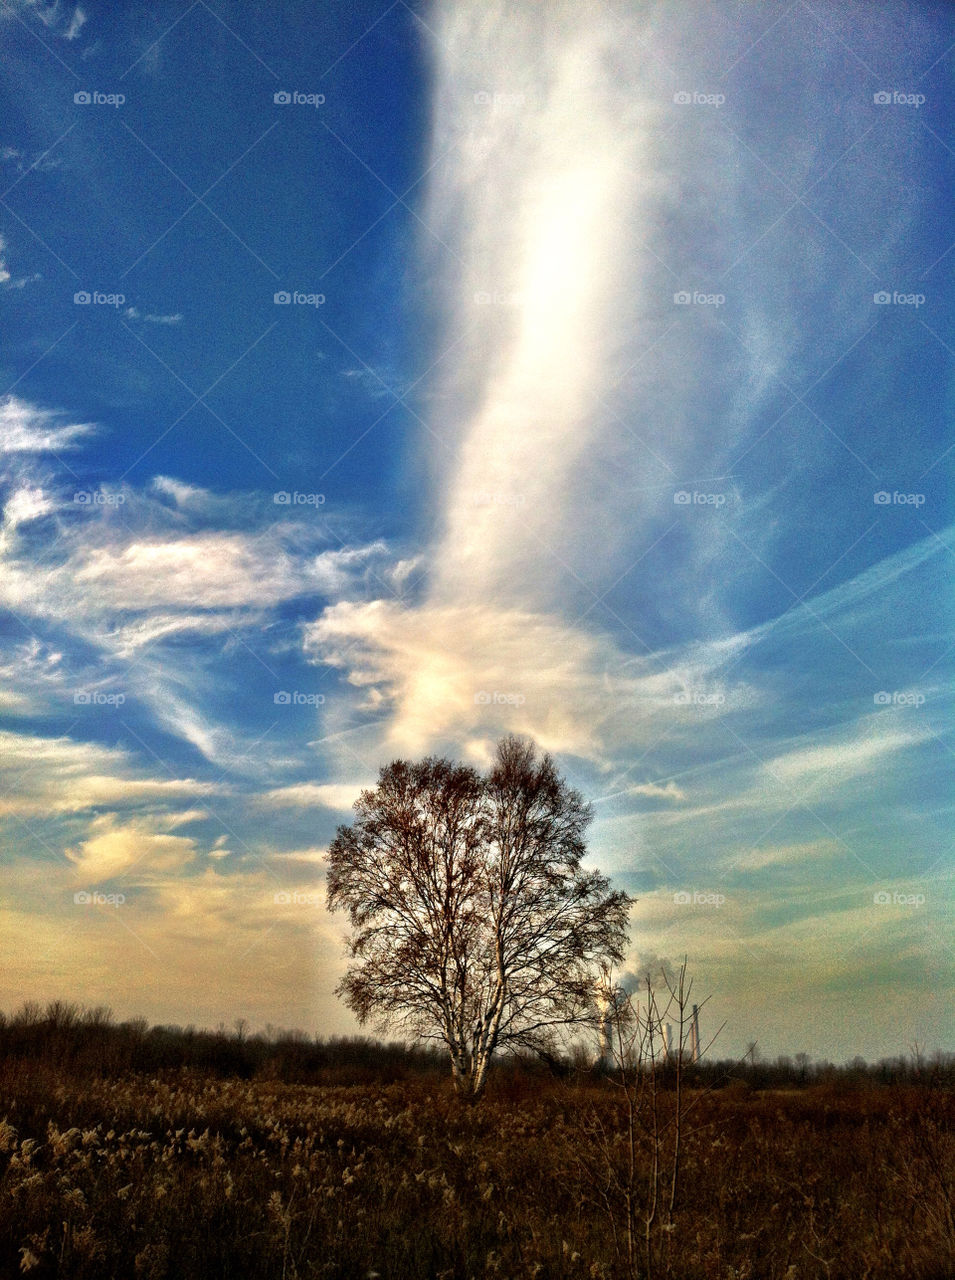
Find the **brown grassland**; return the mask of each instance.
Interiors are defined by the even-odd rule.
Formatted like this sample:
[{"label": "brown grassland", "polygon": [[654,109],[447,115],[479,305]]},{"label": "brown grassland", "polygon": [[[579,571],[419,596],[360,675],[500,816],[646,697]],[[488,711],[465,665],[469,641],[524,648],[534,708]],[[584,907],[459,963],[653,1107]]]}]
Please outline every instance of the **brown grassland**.
[{"label": "brown grassland", "polygon": [[[742,1081],[709,1091],[687,1079],[678,1190],[671,1221],[662,1212],[643,1230],[655,1150],[668,1177],[667,1121],[673,1116],[673,1094],[659,1093],[656,1148],[652,1128],[634,1127],[632,1153],[624,1092],[584,1071],[564,1079],[500,1069],[481,1104],[468,1106],[455,1099],[448,1080],[421,1070],[394,1081],[310,1085],[225,1077],[193,1068],[100,1072],[9,1056],[0,1063],[0,1277],[221,1277],[540,1278],[667,1276],[685,1280],[951,1280],[955,1273],[953,1094],[940,1085],[816,1083],[801,1089],[751,1089]],[[642,1249],[631,1264],[626,1246],[628,1194]]]}]

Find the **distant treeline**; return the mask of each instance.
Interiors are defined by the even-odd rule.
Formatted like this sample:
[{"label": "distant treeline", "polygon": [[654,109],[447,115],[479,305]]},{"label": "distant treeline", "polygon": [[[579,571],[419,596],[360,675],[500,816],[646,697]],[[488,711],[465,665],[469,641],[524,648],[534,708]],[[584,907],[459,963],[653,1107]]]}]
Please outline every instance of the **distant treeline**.
[{"label": "distant treeline", "polygon": [[299,1030],[270,1029],[264,1033],[250,1034],[243,1021],[213,1031],[192,1026],[164,1025],[150,1026],[144,1018],[116,1022],[108,1007],[85,1008],[71,1002],[55,1001],[44,1007],[30,1001],[13,1015],[0,1014],[0,1059],[19,1058],[43,1062],[67,1070],[112,1075],[125,1072],[148,1072],[187,1068],[210,1076],[266,1079],[292,1083],[344,1084],[396,1081],[423,1074],[446,1074],[446,1055],[435,1048],[398,1042],[384,1043],[368,1037],[311,1037]]},{"label": "distant treeline", "polygon": [[[110,1009],[102,1006],[88,1008],[64,1000],[43,1005],[29,1001],[11,1016],[0,1012],[0,1060],[38,1061],[66,1071],[108,1075],[184,1068],[215,1077],[271,1080],[288,1083],[334,1085],[391,1083],[423,1076],[445,1077],[448,1056],[442,1046],[381,1041],[365,1036],[312,1037],[303,1031],[270,1028],[251,1034],[244,1019],[214,1031],[174,1025],[150,1026],[144,1018],[116,1022]],[[711,1088],[760,1089],[796,1088],[820,1083],[955,1086],[955,1054],[924,1055],[916,1048],[912,1053],[871,1064],[858,1057],[842,1065],[811,1061],[806,1053],[765,1062],[752,1053],[741,1061],[709,1060],[684,1065],[684,1081]],[[597,1078],[613,1074],[613,1066],[594,1065],[592,1055],[580,1046],[568,1055],[555,1055],[543,1061],[538,1056],[512,1055],[500,1061],[497,1074],[533,1076],[543,1074],[567,1077],[585,1073]],[[663,1087],[676,1073],[672,1063],[659,1066]]]}]

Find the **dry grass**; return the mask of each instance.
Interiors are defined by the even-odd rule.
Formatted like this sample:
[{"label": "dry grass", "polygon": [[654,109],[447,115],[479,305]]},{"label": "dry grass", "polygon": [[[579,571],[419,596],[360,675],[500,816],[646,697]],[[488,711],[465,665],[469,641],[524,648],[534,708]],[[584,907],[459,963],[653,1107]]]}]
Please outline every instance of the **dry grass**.
[{"label": "dry grass", "polygon": [[[46,1065],[9,1062],[0,1066],[0,1276],[141,1277],[460,1277],[618,1277],[627,1273],[614,1248],[613,1219],[619,1208],[605,1190],[624,1120],[613,1088],[501,1076],[479,1107],[462,1106],[444,1085],[425,1079],[378,1086],[318,1087],[205,1077],[182,1070],[109,1079],[57,1073]],[[951,1280],[954,1274],[952,1095],[944,1090],[898,1086],[834,1089],[818,1086],[801,1092],[761,1093],[732,1089],[698,1097],[692,1112],[676,1219],[653,1273],[683,1280]]]}]

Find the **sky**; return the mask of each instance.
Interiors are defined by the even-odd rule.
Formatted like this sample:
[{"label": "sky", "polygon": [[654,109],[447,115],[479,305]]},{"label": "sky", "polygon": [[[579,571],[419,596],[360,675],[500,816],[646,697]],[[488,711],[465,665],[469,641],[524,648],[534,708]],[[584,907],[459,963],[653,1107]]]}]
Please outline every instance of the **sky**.
[{"label": "sky", "polygon": [[484,767],[502,733],[530,735],[595,806],[587,859],[633,895],[630,970],[687,960],[715,1055],[803,1053],[836,1061],[953,1049],[953,350],[955,9],[934,3],[663,3],[503,0],[122,3],[2,0],[0,93],[0,1009],[61,997],[164,1023],[298,1027],[322,1036],[358,1030],[333,990],[344,969],[345,922],[324,910],[324,853],[359,792],[388,760],[441,754]]}]

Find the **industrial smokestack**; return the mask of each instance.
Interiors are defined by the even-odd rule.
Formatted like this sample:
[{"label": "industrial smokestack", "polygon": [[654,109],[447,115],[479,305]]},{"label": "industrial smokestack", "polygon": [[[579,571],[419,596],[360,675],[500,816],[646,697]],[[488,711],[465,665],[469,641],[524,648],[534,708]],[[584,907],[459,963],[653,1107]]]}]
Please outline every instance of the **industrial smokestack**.
[{"label": "industrial smokestack", "polygon": [[609,975],[605,974],[597,989],[597,1004],[599,1012],[599,1048],[597,1066],[609,1066],[611,1059],[611,1049],[612,1015],[614,1007],[614,1002],[611,988],[609,982]]},{"label": "industrial smokestack", "polygon": [[608,1065],[610,1061],[611,1051],[610,1016],[609,1006],[603,1012],[600,1023],[599,1056],[598,1061],[600,1065]]},{"label": "industrial smokestack", "polygon": [[664,1048],[665,1058],[670,1059],[673,1055],[673,1029],[672,1024],[668,1023],[664,1027]]},{"label": "industrial smokestack", "polygon": [[700,1054],[699,1021],[697,1005],[693,1005],[690,1032],[690,1062],[699,1062]]}]

